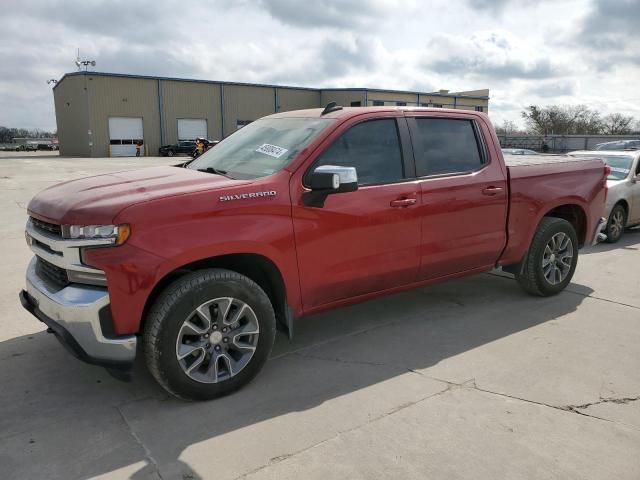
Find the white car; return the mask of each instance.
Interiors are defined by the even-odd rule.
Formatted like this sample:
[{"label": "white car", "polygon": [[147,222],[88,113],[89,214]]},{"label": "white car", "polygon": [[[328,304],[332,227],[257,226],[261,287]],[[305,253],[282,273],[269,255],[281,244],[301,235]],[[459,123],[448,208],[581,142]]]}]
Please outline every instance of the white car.
[{"label": "white car", "polygon": [[608,190],[606,208],[607,224],[605,232],[607,236],[607,242],[614,243],[620,239],[624,232],[625,228],[640,224],[640,151],[602,150],[604,151],[576,151],[569,153],[570,156],[591,157],[601,158],[611,168],[611,172],[607,179]]},{"label": "white car", "polygon": [[501,149],[503,154],[518,155],[539,155],[539,153],[535,151],[530,149],[516,148],[503,148]]}]

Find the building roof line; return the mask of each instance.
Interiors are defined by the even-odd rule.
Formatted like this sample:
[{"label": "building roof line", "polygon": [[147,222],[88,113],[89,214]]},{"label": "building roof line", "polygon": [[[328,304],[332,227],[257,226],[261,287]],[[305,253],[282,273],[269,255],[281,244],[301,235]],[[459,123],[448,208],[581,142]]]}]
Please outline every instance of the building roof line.
[{"label": "building roof line", "polygon": [[55,90],[66,77],[88,75],[125,78],[170,81],[174,81],[233,86],[249,86],[256,87],[277,88],[312,91],[319,93],[323,91],[351,91],[366,92],[397,93],[423,95],[438,97],[453,97],[484,100],[489,100],[489,96],[465,95],[463,92],[459,93],[452,93],[443,94],[439,92],[428,92],[401,90],[388,90],[376,88],[358,88],[354,87],[344,88],[318,88],[256,83],[209,80],[193,79],[145,75],[114,73],[86,71],[66,72],[59,80],[53,88]]}]

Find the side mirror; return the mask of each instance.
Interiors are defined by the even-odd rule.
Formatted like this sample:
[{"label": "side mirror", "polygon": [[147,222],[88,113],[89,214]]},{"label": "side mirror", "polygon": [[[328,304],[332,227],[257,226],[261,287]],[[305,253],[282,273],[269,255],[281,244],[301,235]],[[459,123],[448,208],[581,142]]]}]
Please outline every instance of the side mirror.
[{"label": "side mirror", "polygon": [[351,192],[356,191],[358,187],[357,173],[355,167],[349,167],[328,165],[324,165],[316,168],[313,172],[310,179],[309,186],[311,190],[303,194],[303,201],[306,206],[319,207],[323,207],[327,196],[331,194]]}]

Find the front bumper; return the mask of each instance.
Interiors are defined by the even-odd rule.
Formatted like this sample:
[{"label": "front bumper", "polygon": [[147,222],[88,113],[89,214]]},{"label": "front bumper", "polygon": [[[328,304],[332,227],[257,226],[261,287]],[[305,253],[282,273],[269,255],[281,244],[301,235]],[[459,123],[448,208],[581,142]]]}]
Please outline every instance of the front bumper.
[{"label": "front bumper", "polygon": [[605,228],[607,224],[607,219],[603,217],[601,217],[596,226],[595,232],[591,246],[595,245],[603,241],[607,238],[605,234],[601,232],[605,229]]},{"label": "front bumper", "polygon": [[27,270],[26,281],[26,289],[20,293],[20,300],[24,308],[45,324],[49,329],[72,354],[81,360],[91,364],[103,366],[112,369],[129,370],[135,360],[137,339],[135,335],[127,336],[113,336],[103,331],[101,320],[110,319],[109,298],[106,288],[75,284],[71,284],[61,289],[57,290],[36,274],[36,258],[33,258]]}]

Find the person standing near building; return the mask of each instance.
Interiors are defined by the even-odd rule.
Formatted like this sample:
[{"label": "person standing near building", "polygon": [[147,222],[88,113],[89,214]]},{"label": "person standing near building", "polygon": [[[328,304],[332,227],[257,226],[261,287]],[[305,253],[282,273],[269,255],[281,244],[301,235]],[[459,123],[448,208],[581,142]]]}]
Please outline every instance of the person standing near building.
[{"label": "person standing near building", "polygon": [[200,137],[196,139],[196,157],[200,156],[204,151],[204,140]]},{"label": "person standing near building", "polygon": [[136,150],[136,157],[140,157],[142,144],[142,141],[138,141],[135,146]]}]

